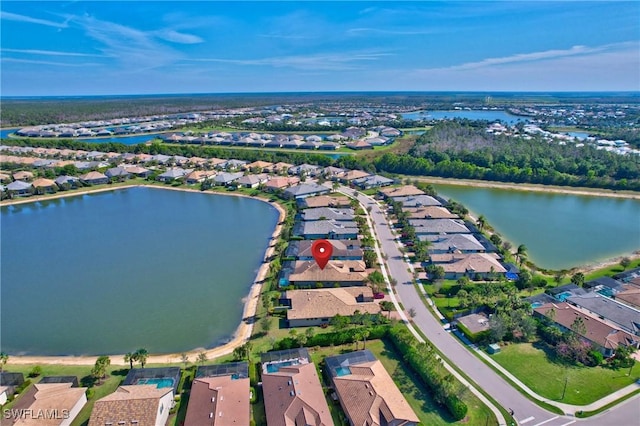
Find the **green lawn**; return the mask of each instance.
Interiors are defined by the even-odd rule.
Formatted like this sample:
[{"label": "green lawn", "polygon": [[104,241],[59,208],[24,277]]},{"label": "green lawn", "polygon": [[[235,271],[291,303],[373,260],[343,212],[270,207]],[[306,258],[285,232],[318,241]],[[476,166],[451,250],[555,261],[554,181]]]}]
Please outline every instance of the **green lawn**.
[{"label": "green lawn", "polygon": [[[585,405],[593,402],[640,379],[640,368],[634,368],[631,377],[627,376],[629,369],[613,370],[600,367],[582,367],[568,366],[552,361],[544,350],[537,348],[538,344],[523,343],[503,346],[501,352],[492,356],[492,358],[534,391],[543,397],[565,403],[577,405]],[[562,396],[566,379],[567,385],[564,400]]]},{"label": "green lawn", "polygon": [[[458,424],[483,425],[488,421],[491,425],[496,424],[495,418],[489,409],[483,404],[470,392],[464,392],[463,399],[469,407],[469,413],[466,420],[458,422],[453,420],[446,409],[438,405],[433,399],[429,390],[423,385],[418,377],[403,363],[401,354],[397,352],[394,346],[388,340],[373,340],[367,342],[366,346],[382,363],[420,420],[422,426]],[[327,356],[348,352],[355,350],[355,346],[353,344],[333,347],[309,349],[314,362],[319,363]]]}]

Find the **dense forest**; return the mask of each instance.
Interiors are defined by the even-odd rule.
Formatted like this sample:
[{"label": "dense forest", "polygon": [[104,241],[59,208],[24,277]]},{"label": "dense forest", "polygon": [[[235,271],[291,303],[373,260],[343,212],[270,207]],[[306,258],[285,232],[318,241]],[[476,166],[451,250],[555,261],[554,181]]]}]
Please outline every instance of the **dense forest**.
[{"label": "dense forest", "polygon": [[530,183],[640,190],[640,163],[637,156],[626,156],[614,154],[588,146],[577,147],[573,144],[561,145],[555,142],[549,142],[537,137],[531,139],[486,133],[485,126],[482,122],[449,121],[436,124],[430,131],[421,136],[408,155],[399,156],[386,154],[374,160],[376,169],[392,173],[491,180],[521,183]]}]

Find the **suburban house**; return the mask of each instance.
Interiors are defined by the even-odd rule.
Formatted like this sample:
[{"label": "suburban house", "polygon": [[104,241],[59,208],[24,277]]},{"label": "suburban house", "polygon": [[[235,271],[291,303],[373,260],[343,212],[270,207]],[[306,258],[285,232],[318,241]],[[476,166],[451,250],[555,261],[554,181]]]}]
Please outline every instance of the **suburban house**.
[{"label": "suburban house", "polygon": [[287,188],[284,192],[285,197],[293,199],[297,199],[325,194],[331,192],[331,189],[325,186],[313,183],[309,184],[304,183],[299,185]]},{"label": "suburban house", "polygon": [[13,174],[13,179],[17,181],[19,180],[22,181],[26,181],[28,182],[34,179],[34,175],[32,172],[28,171],[19,171],[14,173]]},{"label": "suburban house", "polygon": [[287,312],[288,327],[317,326],[328,323],[335,315],[350,316],[357,311],[364,314],[376,314],[380,312],[380,305],[374,300],[372,290],[368,287],[345,287],[341,288],[333,288],[294,290],[286,291],[280,303],[290,308]]},{"label": "suburban house", "polygon": [[[361,242],[358,240],[328,240],[333,247],[331,259],[336,260],[363,260],[363,250],[361,247]],[[288,257],[293,257],[297,260],[314,260],[311,250],[314,240],[295,240],[290,242],[286,250],[285,255]]]},{"label": "suburban house", "polygon": [[39,178],[34,180],[32,184],[36,191],[36,193],[52,193],[56,192],[57,188],[55,181],[49,179],[43,178]]},{"label": "suburban house", "polygon": [[591,292],[583,295],[575,295],[567,298],[566,301],[571,304],[579,307],[584,311],[599,317],[602,320],[637,336],[640,336],[640,310],[630,307],[610,298],[605,297],[595,292]]},{"label": "suburban house", "polygon": [[80,176],[79,177],[82,182],[93,185],[105,184],[109,182],[109,178],[105,175],[101,173],[96,171],[92,171]]},{"label": "suburban house", "polygon": [[112,393],[96,401],[89,420],[88,426],[123,425],[152,426],[165,425],[168,419],[170,410],[174,403],[173,388],[159,388],[151,383],[143,385],[121,385]]},{"label": "suburban house", "polygon": [[640,287],[635,285],[625,284],[622,290],[615,294],[615,300],[637,309],[640,309]]},{"label": "suburban house", "polygon": [[272,166],[273,168],[273,163],[259,160],[245,165],[245,169],[254,172],[263,173],[261,172],[268,171]]},{"label": "suburban house", "polygon": [[294,165],[289,163],[279,162],[277,163],[276,163],[271,167],[270,171],[277,174],[286,173],[290,168],[294,167]]},{"label": "suburban house", "polygon": [[256,188],[262,184],[265,184],[269,180],[269,176],[266,174],[251,174],[242,177],[235,181],[235,184],[240,187],[251,188]]},{"label": "suburban house", "polygon": [[105,173],[106,176],[110,178],[120,178],[124,180],[129,179],[131,176],[131,172],[125,168],[123,167],[117,167],[113,168],[109,168]]},{"label": "suburban house", "polygon": [[334,426],[328,405],[314,364],[310,362],[310,356],[305,348],[287,350],[263,353],[261,357],[262,367],[262,382],[265,408],[268,426],[290,426],[294,425],[315,426]]},{"label": "suburban house", "polygon": [[303,199],[299,199],[297,203],[299,207],[304,209],[307,208],[330,207],[349,207],[351,202],[349,198],[345,196],[337,195],[320,195],[322,196],[308,197]]},{"label": "suburban house", "polygon": [[243,176],[243,172],[237,172],[233,173],[223,172],[224,173],[219,173],[213,178],[214,184],[221,186],[227,186],[239,179]]},{"label": "suburban house", "polygon": [[470,234],[471,232],[462,219],[410,219],[409,224],[414,227],[416,235],[441,234]]},{"label": "suburban house", "polygon": [[151,173],[151,171],[145,168],[138,166],[126,166],[125,168],[129,173],[138,177],[145,178],[147,178]]},{"label": "suburban house", "polygon": [[287,177],[282,176],[278,176],[269,179],[265,184],[265,188],[272,191],[281,190],[285,189],[291,186],[299,183],[300,181],[299,177],[295,176]]},{"label": "suburban house", "polygon": [[565,302],[548,303],[533,309],[533,316],[545,317],[561,330],[566,331],[571,330],[575,321],[580,318],[585,326],[586,332],[580,335],[584,340],[594,345],[607,357],[613,356],[619,345],[632,346],[638,348],[640,341],[638,337],[616,327],[606,323],[596,316],[588,313],[575,306]]},{"label": "suburban house", "polygon": [[352,208],[341,208],[319,207],[317,208],[304,209],[301,215],[303,221],[331,220],[338,221],[346,221],[353,222],[356,214]]},{"label": "suburban house", "polygon": [[425,195],[425,193],[421,190],[412,185],[407,185],[399,187],[394,187],[382,189],[378,192],[386,198],[406,197],[420,195]]},{"label": "suburban house", "polygon": [[354,150],[362,150],[373,149],[373,146],[365,141],[366,140],[360,140],[349,143],[347,143],[346,146],[347,147]]},{"label": "suburban house", "polygon": [[322,174],[325,178],[333,180],[333,179],[342,177],[348,171],[345,169],[339,168],[332,166],[327,166],[329,167],[325,167],[322,171]]},{"label": "suburban house", "polygon": [[18,180],[10,183],[6,186],[6,190],[12,195],[21,197],[22,196],[29,196],[33,194],[33,187],[31,183]]},{"label": "suburban house", "polygon": [[319,166],[307,164],[302,164],[297,166],[293,166],[288,169],[288,173],[294,175],[302,176],[303,175],[312,177],[318,175],[321,169]]},{"label": "suburban house", "polygon": [[370,176],[370,173],[364,171],[358,170],[348,170],[344,175],[339,178],[339,180],[346,183],[351,182],[354,180]]},{"label": "suburban house", "polygon": [[392,185],[394,182],[394,180],[378,175],[369,176],[360,178],[352,180],[351,183],[363,189],[368,189],[375,188]]},{"label": "suburban house", "polygon": [[245,167],[248,162],[243,160],[231,159],[221,164],[222,168],[228,171],[238,170],[244,167]]},{"label": "suburban house", "polygon": [[419,423],[419,419],[406,400],[382,364],[370,351],[365,349],[335,356],[326,357],[327,374],[331,380],[341,405],[351,425],[385,426],[389,425],[402,426],[414,426]]},{"label": "suburban house", "polygon": [[429,254],[458,253],[470,253],[485,252],[486,250],[484,246],[471,234],[437,234],[439,235],[425,236],[425,240],[430,241],[431,244],[427,247]]},{"label": "suburban house", "polygon": [[459,216],[450,212],[447,208],[437,205],[431,205],[433,206],[413,207],[406,207],[401,210],[407,213],[410,219],[458,219]]},{"label": "suburban house", "polygon": [[306,239],[331,239],[352,240],[357,239],[359,230],[356,222],[346,221],[322,220],[317,220],[315,221],[305,221],[299,222],[294,225],[293,234],[296,236],[300,236]]},{"label": "suburban house", "polygon": [[214,426],[227,425],[250,425],[250,382],[248,376],[248,364],[244,362],[203,366],[199,367],[192,383],[184,426],[195,426],[210,425]]},{"label": "suburban house", "polygon": [[203,182],[212,178],[216,175],[216,171],[206,170],[197,170],[193,171],[187,175],[185,180],[187,184],[193,185],[199,183]]},{"label": "suburban house", "polygon": [[4,417],[2,424],[13,425],[22,425],[69,426],[77,416],[87,402],[86,391],[87,387],[74,387],[72,383],[37,383],[27,389],[16,402],[12,409],[17,411],[36,413],[49,413],[49,418],[44,419],[35,417],[21,418],[17,419]]},{"label": "suburban house", "polygon": [[444,279],[457,279],[466,276],[473,279],[478,278],[493,278],[492,275],[497,274],[505,274],[506,270],[498,260],[496,254],[484,253],[448,253],[444,254],[434,254],[430,256],[431,262],[432,263],[443,268],[445,273]]},{"label": "suburban house", "polygon": [[162,182],[170,182],[178,180],[182,180],[194,170],[190,169],[184,169],[179,167],[175,167],[167,170],[163,173],[157,176],[157,179]]},{"label": "suburban house", "polygon": [[315,261],[294,261],[290,269],[283,271],[283,280],[281,280],[281,285],[293,285],[297,287],[310,288],[315,288],[320,285],[324,287],[347,286],[363,286],[367,277],[366,267],[364,261],[348,261],[330,260],[322,270]]},{"label": "suburban house", "polygon": [[440,201],[433,197],[425,194],[421,195],[404,196],[396,197],[392,197],[394,201],[401,203],[404,208],[411,208],[429,206],[440,206],[442,205]]},{"label": "suburban house", "polygon": [[0,405],[4,405],[9,397],[15,393],[15,389],[23,383],[24,383],[24,376],[22,373],[12,372],[0,372]]}]

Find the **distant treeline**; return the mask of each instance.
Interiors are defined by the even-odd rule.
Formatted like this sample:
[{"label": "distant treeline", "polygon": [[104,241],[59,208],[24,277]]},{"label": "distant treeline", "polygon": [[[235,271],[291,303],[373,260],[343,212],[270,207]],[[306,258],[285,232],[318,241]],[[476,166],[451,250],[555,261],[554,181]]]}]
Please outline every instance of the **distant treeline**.
[{"label": "distant treeline", "polygon": [[344,155],[335,160],[326,155],[304,152],[254,150],[195,145],[171,145],[158,142],[151,144],[127,145],[115,143],[99,144],[69,140],[35,139],[5,139],[2,143],[10,145],[79,149],[90,151],[98,149],[107,152],[125,152],[206,157],[233,158],[251,161],[260,160],[274,162],[281,161],[296,164],[308,163],[324,166],[331,165],[377,173],[464,178],[506,182],[588,187],[640,191],[640,160],[638,156],[614,154],[587,146],[577,148],[572,145],[561,145],[535,138],[530,140],[486,134],[484,127],[468,122],[441,122],[418,139],[417,143],[408,154],[402,155],[387,153],[371,159],[355,155]]}]

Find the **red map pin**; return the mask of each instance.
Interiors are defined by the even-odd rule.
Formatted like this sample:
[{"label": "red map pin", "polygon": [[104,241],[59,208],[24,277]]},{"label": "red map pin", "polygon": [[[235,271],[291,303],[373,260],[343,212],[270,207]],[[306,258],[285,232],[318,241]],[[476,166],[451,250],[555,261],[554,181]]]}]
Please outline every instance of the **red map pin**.
[{"label": "red map pin", "polygon": [[316,262],[321,269],[324,269],[328,262],[331,257],[333,250],[332,244],[328,240],[320,239],[315,241],[312,245],[311,250],[313,256]]}]

